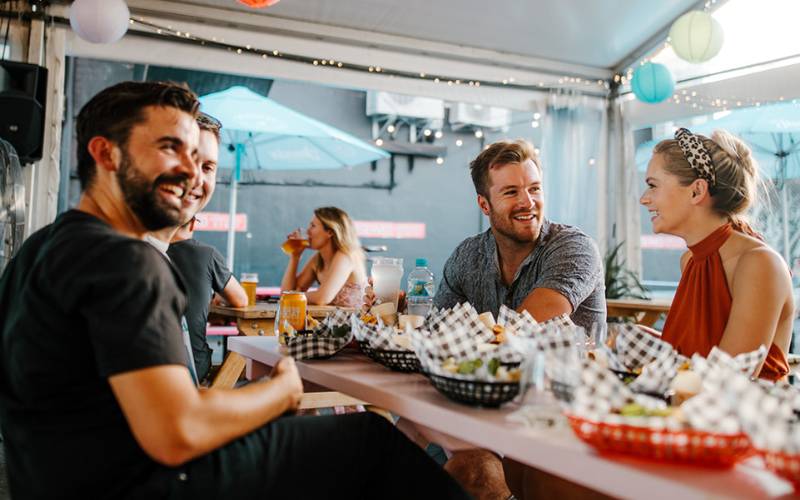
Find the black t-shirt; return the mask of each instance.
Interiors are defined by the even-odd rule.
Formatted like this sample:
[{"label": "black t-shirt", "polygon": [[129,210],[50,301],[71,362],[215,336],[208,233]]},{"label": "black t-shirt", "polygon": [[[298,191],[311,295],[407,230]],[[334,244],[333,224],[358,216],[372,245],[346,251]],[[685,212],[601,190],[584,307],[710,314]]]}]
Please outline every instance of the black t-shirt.
[{"label": "black t-shirt", "polygon": [[158,365],[187,364],[179,320],[187,303],[180,280],[167,259],[147,243],[121,235],[104,222],[88,214],[74,210],[64,213],[53,223],[29,237],[0,278],[0,417],[5,445],[11,494],[15,498],[113,498],[159,494],[146,490],[160,466],[147,456],[136,442],[107,380],[112,375]]},{"label": "black t-shirt", "polygon": [[211,365],[211,350],[206,341],[206,327],[208,315],[209,304],[215,292],[221,294],[231,277],[231,273],[226,266],[224,258],[214,247],[191,239],[171,244],[166,252],[180,273],[185,284],[188,304],[185,315],[187,320],[197,375],[200,380],[205,378]]}]

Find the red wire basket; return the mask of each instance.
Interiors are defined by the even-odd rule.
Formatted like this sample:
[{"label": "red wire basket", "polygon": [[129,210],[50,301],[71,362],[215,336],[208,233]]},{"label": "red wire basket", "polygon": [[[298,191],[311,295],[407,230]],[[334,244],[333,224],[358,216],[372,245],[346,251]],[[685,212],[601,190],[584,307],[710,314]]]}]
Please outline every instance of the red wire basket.
[{"label": "red wire basket", "polygon": [[782,477],[793,483],[795,487],[796,491],[800,491],[800,455],[796,454],[789,454],[775,451],[759,450],[759,452],[763,458],[767,468]]},{"label": "red wire basket", "polygon": [[685,430],[679,431],[591,421],[571,415],[567,415],[573,430],[579,438],[603,453],[616,453],[669,462],[715,467],[730,467],[753,453],[752,446],[746,434],[717,434],[693,430]]}]

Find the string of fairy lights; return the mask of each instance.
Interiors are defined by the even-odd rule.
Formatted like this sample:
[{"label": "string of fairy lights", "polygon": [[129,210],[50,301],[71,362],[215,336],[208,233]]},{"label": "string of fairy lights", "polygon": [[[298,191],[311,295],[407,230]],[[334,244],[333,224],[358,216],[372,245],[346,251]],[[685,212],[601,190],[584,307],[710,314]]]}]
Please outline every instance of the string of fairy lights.
[{"label": "string of fairy lights", "polygon": [[416,72],[391,68],[378,64],[360,64],[323,57],[315,57],[289,53],[273,48],[258,47],[248,44],[242,45],[226,41],[223,37],[211,36],[201,36],[197,34],[180,30],[168,24],[164,25],[135,16],[130,19],[130,25],[137,27],[136,34],[154,36],[164,39],[224,50],[236,55],[251,56],[267,60],[273,58],[311,65],[320,68],[355,71],[384,76],[420,80],[451,87],[460,86],[479,88],[480,86],[543,92],[566,87],[575,90],[606,97],[610,89],[610,82],[600,79],[593,79],[571,75],[561,75],[549,81],[541,80],[524,82],[513,76],[499,76],[495,79],[480,79],[453,75],[433,74],[422,71]]},{"label": "string of fairy lights", "polygon": [[[138,28],[137,33],[185,43],[191,43],[206,47],[225,50],[235,55],[256,57],[266,60],[273,58],[305,64],[324,69],[358,71],[376,75],[419,80],[447,86],[490,87],[545,92],[568,89],[608,96],[612,85],[626,85],[630,83],[635,67],[649,63],[660,51],[669,49],[671,43],[667,40],[626,70],[625,74],[615,74],[611,80],[591,79],[570,75],[554,76],[551,81],[522,82],[512,76],[500,77],[491,80],[395,69],[376,64],[358,64],[329,58],[315,57],[284,52],[278,49],[258,47],[248,44],[242,45],[226,41],[224,37],[204,36],[176,29],[171,24],[163,25],[138,16],[130,18],[130,24]],[[694,90],[676,90],[671,99],[664,102],[682,106],[689,106],[700,111],[718,111],[773,104],[786,101],[783,97],[770,100],[734,95],[703,95]],[[717,0],[709,0],[705,5],[705,10],[709,9]],[[534,118],[532,127],[536,128],[538,121]]]},{"label": "string of fairy lights", "polygon": [[[246,56],[268,60],[274,58],[309,65],[326,70],[337,70],[356,71],[393,78],[414,79],[451,87],[463,86],[477,88],[483,87],[506,88],[526,91],[549,92],[567,89],[594,95],[609,96],[612,87],[629,85],[635,67],[649,63],[660,52],[670,47],[669,39],[632,65],[622,74],[616,74],[609,80],[591,79],[573,75],[554,76],[549,80],[521,81],[512,76],[499,75],[493,79],[472,78],[461,76],[409,71],[386,67],[380,64],[360,64],[323,57],[313,57],[285,52],[275,48],[258,47],[248,44],[243,45],[226,41],[223,37],[200,35],[148,20],[141,16],[132,16],[128,22],[136,35],[154,37],[174,42],[187,43],[226,51],[237,56]],[[689,105],[698,111],[717,111],[773,104],[787,101],[783,97],[767,100],[747,96],[725,95],[705,95],[690,90],[676,90],[672,96],[663,102],[681,106]],[[61,24],[69,24],[67,19],[50,16],[48,20]],[[703,5],[706,11],[716,4],[717,0],[709,0]],[[538,120],[533,120],[535,129]]]}]

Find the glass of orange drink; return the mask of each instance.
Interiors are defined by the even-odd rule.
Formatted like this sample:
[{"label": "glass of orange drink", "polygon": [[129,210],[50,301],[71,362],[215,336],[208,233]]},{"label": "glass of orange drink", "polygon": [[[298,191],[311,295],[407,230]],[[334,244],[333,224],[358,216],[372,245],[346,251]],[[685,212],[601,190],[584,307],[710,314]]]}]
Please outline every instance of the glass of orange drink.
[{"label": "glass of orange drink", "polygon": [[256,294],[258,282],[258,273],[242,273],[240,282],[246,293],[248,298],[248,305],[253,307],[256,303]]},{"label": "glass of orange drink", "polygon": [[283,252],[288,255],[292,255],[302,249],[309,247],[310,243],[307,234],[300,232],[296,236],[292,235],[288,238],[286,240],[281,246]]}]

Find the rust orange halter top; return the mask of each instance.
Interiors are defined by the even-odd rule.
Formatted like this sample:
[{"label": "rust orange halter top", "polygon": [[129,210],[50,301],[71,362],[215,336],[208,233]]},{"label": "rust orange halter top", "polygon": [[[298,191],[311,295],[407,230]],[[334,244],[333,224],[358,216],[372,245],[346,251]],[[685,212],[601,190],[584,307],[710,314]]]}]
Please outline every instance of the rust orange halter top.
[{"label": "rust orange halter top", "polygon": [[[734,231],[730,223],[722,226],[698,243],[689,247],[691,255],[682,274],[681,279],[663,329],[662,339],[670,343],[682,354],[689,357],[695,353],[706,357],[712,348],[720,343],[731,311],[732,299],[726,278],[719,250]],[[778,380],[790,372],[785,355],[777,345],[773,344],[769,347],[768,356],[758,377],[771,380]]]}]

